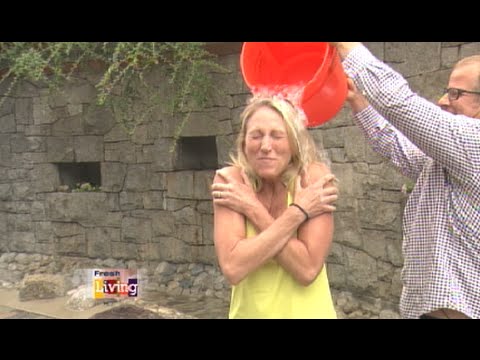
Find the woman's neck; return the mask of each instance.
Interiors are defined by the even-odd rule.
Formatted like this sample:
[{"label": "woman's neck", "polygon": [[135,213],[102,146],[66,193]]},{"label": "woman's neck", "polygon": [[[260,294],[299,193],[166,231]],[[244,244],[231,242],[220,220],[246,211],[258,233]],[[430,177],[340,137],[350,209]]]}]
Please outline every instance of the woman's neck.
[{"label": "woman's neck", "polygon": [[274,194],[282,190],[285,186],[281,180],[267,181],[263,180],[261,192],[265,194]]},{"label": "woman's neck", "polygon": [[281,215],[285,208],[286,204],[285,198],[286,194],[286,188],[284,184],[280,181],[274,181],[272,182],[264,182],[262,188],[259,192],[257,196],[260,201],[265,207],[270,214],[275,218]]}]

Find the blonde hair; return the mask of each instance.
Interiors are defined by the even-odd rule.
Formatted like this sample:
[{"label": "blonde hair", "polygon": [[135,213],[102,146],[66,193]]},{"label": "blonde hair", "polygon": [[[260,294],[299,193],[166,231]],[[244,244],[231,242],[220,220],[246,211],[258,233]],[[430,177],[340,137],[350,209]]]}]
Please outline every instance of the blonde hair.
[{"label": "blonde hair", "polygon": [[232,161],[231,165],[236,166],[245,171],[255,190],[258,191],[262,188],[262,180],[253,170],[248,162],[244,151],[247,126],[249,120],[260,108],[267,107],[278,113],[282,118],[286,126],[287,133],[292,155],[291,161],[282,176],[282,181],[285,185],[289,186],[292,180],[310,165],[315,162],[327,162],[327,158],[323,152],[319,152],[316,145],[307,129],[305,125],[305,116],[302,110],[295,106],[288,99],[273,96],[265,97],[256,97],[251,98],[247,106],[241,114],[241,128],[236,141],[236,153],[229,155]]}]

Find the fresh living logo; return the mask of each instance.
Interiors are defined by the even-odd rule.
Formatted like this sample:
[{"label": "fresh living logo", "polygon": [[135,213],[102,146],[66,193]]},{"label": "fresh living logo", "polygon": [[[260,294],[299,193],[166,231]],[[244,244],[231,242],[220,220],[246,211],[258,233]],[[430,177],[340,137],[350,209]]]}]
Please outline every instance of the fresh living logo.
[{"label": "fresh living logo", "polygon": [[116,298],[123,297],[138,297],[138,282],[137,271],[132,269],[92,269],[93,281],[93,295],[94,299]]}]

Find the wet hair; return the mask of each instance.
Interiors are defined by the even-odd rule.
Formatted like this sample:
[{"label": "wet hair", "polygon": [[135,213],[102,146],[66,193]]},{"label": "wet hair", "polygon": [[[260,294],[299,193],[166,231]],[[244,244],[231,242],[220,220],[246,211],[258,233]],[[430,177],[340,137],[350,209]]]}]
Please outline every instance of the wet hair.
[{"label": "wet hair", "polygon": [[456,63],[453,69],[454,70],[461,67],[467,66],[471,66],[475,67],[476,71],[477,81],[477,87],[474,91],[480,91],[480,55],[473,55],[462,59]]},{"label": "wet hair", "polygon": [[236,166],[245,171],[245,172],[257,192],[262,188],[262,180],[253,170],[248,162],[245,153],[245,141],[248,122],[251,117],[261,108],[268,108],[278,113],[284,121],[291,150],[291,160],[287,168],[282,175],[282,182],[287,186],[291,185],[291,181],[311,164],[315,162],[322,162],[327,163],[327,158],[323,150],[318,148],[305,125],[306,121],[305,115],[302,110],[295,106],[288,99],[272,96],[268,97],[252,97],[241,115],[241,128],[236,141],[236,149],[235,153],[230,155],[232,161],[231,165]]}]

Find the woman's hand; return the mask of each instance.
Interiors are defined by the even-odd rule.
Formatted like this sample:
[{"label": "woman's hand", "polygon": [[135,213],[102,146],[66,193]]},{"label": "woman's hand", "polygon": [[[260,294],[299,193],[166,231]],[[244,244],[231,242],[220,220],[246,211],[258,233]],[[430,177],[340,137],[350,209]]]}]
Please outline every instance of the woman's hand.
[{"label": "woman's hand", "polygon": [[219,170],[215,173],[223,179],[226,183],[213,183],[211,187],[212,191],[213,202],[218,205],[224,206],[229,208],[232,210],[247,216],[247,208],[254,206],[263,206],[261,202],[259,201],[247,176],[242,170],[241,174],[243,183],[236,180],[231,176],[221,170]]},{"label": "woman's hand", "polygon": [[336,210],[334,204],[338,198],[338,188],[334,185],[327,185],[335,179],[334,174],[327,174],[317,181],[306,187],[302,187],[301,182],[301,176],[297,178],[295,197],[294,202],[305,210],[308,214],[309,218],[312,218],[327,212],[332,212]]}]

